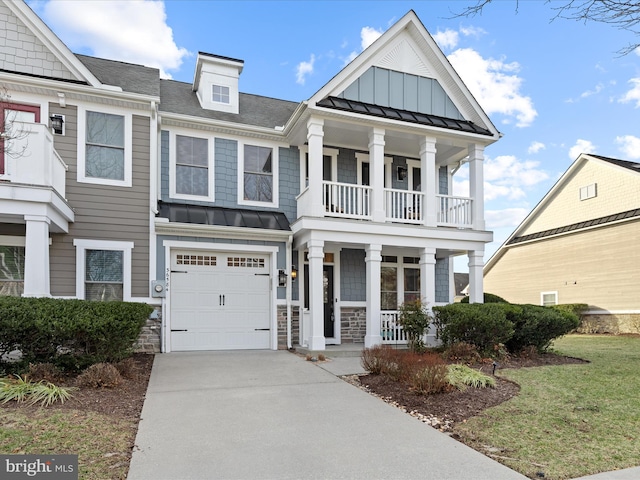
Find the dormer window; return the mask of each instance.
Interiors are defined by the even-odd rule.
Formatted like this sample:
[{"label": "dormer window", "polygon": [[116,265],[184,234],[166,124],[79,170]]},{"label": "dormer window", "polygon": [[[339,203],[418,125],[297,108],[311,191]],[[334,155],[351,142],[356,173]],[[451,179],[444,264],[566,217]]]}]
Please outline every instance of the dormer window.
[{"label": "dormer window", "polygon": [[214,85],[212,87],[212,101],[220,103],[229,104],[230,102],[230,90],[228,86]]}]

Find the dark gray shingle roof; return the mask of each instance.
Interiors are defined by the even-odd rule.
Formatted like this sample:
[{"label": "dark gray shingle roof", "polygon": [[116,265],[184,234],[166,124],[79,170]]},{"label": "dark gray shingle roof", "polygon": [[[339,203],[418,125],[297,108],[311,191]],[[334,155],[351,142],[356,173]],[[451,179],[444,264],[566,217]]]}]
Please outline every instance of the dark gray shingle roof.
[{"label": "dark gray shingle roof", "polygon": [[640,163],[637,163],[629,161],[612,158],[593,154],[588,154],[589,156],[620,166],[631,170],[640,173]]},{"label": "dark gray shingle roof", "polygon": [[251,94],[239,93],[239,114],[220,112],[202,109],[191,84],[170,80],[160,80],[160,86],[161,98],[160,111],[241,124],[270,128],[285,125],[299,104],[295,102],[280,100]]},{"label": "dark gray shingle roof", "polygon": [[155,96],[160,96],[159,73],[159,69],[116,61],[76,54],[76,56],[91,72],[101,83],[120,87],[126,92]]}]

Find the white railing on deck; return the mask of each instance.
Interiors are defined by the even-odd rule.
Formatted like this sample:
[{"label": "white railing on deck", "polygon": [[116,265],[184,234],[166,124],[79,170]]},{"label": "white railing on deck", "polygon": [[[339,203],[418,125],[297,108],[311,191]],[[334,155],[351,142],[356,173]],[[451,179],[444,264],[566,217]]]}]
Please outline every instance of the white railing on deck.
[{"label": "white railing on deck", "polygon": [[334,182],[323,181],[323,198],[326,214],[329,216],[334,216],[363,219],[369,219],[371,216],[371,206],[370,202],[371,196],[371,187],[367,186]]},{"label": "white railing on deck", "polygon": [[381,314],[381,330],[382,344],[398,344],[403,345],[407,343],[407,339],[406,334],[401,325],[398,324],[398,318],[399,312],[395,311],[383,311]]},{"label": "white railing on deck", "polygon": [[469,228],[473,226],[472,211],[472,200],[471,198],[442,195],[436,195],[438,203],[438,213],[437,224],[443,226],[451,226],[463,228]]},{"label": "white railing on deck", "polygon": [[420,192],[395,189],[385,189],[385,202],[386,220],[393,222],[412,223],[419,224],[423,223],[424,217],[424,194]]}]

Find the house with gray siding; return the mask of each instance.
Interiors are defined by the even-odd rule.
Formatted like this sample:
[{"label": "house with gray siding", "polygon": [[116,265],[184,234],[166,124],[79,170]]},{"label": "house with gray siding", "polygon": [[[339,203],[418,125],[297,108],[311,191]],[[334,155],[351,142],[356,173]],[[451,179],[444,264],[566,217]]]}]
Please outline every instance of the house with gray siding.
[{"label": "house with gray siding", "polygon": [[[483,301],[483,248],[493,237],[485,228],[483,201],[483,150],[500,136],[413,11],[408,13],[310,98],[297,103],[238,91],[243,60],[200,51],[192,83],[161,79],[156,69],[72,54],[23,2],[0,2],[0,28],[27,36],[19,52],[14,46],[0,46],[0,82],[11,94],[9,112],[20,112],[14,123],[29,130],[28,155],[9,159],[0,175],[0,256],[11,265],[0,272],[0,291],[4,294],[138,301],[154,304],[161,320],[158,338],[163,352],[191,350],[307,348],[319,352],[331,344],[354,343],[366,346],[407,341],[396,321],[401,303],[418,299],[429,307],[454,301],[453,257],[468,256],[470,301]],[[453,176],[463,163],[469,163],[469,195],[452,195]],[[35,161],[50,177],[30,179],[22,165]],[[46,62],[29,61],[43,51]],[[57,116],[65,120],[59,130],[53,122]]]}]

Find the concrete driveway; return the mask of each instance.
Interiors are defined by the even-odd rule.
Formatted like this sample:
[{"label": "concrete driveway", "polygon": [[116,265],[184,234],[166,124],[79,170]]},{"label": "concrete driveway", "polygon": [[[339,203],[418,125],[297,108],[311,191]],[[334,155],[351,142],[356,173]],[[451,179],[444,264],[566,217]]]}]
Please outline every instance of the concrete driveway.
[{"label": "concrete driveway", "polygon": [[343,381],[329,371],[286,351],[234,351],[219,352],[170,353],[156,356],[137,436],[129,473],[128,480],[155,479],[430,479],[481,480],[522,479],[526,478],[378,399]]}]

